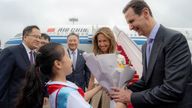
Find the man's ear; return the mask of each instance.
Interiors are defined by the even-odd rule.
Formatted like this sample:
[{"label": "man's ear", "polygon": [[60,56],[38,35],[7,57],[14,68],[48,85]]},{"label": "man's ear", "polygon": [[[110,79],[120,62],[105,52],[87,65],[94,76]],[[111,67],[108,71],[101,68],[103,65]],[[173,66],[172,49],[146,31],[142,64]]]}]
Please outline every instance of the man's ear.
[{"label": "man's ear", "polygon": [[24,35],[26,36],[22,36],[22,40],[23,40],[28,36]]},{"label": "man's ear", "polygon": [[150,16],[149,9],[147,8],[143,8],[142,13],[144,16],[145,17],[146,17]]}]

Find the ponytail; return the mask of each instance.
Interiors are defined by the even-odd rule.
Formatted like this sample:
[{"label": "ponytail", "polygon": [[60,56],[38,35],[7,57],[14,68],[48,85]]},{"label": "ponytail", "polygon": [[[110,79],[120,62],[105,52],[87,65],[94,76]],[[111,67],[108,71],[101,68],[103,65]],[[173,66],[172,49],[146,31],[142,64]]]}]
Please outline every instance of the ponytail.
[{"label": "ponytail", "polygon": [[43,97],[47,95],[45,84],[50,78],[54,76],[52,70],[53,65],[54,67],[54,61],[57,60],[61,60],[64,55],[65,55],[65,51],[62,45],[57,43],[50,43],[43,46],[38,50],[35,61],[36,65],[32,65],[28,71],[27,71],[24,82],[24,86],[20,86],[23,87],[19,96],[18,97],[18,101],[16,105],[16,108],[42,108],[43,102]]},{"label": "ponytail", "polygon": [[44,88],[44,84],[45,84],[41,79],[41,78],[40,74],[41,75],[39,66],[37,65],[31,65],[31,66],[27,72],[24,80],[24,85],[21,91],[21,92],[18,97],[18,101],[16,105],[16,108],[42,108],[43,104],[43,92],[42,92]]}]

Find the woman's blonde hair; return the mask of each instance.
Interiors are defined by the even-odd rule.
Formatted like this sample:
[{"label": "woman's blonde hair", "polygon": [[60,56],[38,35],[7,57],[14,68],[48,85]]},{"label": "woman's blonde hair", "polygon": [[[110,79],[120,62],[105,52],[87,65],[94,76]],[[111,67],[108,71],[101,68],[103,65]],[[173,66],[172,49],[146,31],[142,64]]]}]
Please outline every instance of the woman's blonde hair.
[{"label": "woman's blonde hair", "polygon": [[93,38],[93,51],[95,55],[102,54],[102,51],[99,49],[98,44],[98,36],[99,34],[103,34],[109,41],[110,42],[110,46],[108,52],[109,53],[115,53],[116,49],[116,43],[114,34],[110,28],[108,27],[101,27],[95,34]]}]

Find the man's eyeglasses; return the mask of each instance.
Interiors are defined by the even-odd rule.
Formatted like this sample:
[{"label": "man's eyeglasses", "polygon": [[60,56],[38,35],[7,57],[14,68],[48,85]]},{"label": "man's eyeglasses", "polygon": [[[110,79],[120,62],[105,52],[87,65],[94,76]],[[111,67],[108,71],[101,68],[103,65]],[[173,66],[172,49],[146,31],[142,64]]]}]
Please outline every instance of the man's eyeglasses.
[{"label": "man's eyeglasses", "polygon": [[37,39],[41,39],[41,36],[39,35],[27,35],[33,37]]}]

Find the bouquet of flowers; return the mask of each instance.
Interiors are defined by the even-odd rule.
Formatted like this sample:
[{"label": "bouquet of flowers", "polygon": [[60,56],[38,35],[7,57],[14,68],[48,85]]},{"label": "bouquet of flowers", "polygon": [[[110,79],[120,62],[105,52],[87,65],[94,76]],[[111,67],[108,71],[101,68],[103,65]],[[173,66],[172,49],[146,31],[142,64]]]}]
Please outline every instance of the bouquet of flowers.
[{"label": "bouquet of flowers", "polygon": [[111,87],[122,87],[127,81],[131,80],[134,74],[135,70],[130,67],[127,65],[125,65],[125,61],[122,60],[124,59],[122,55],[110,54],[104,54],[96,56],[92,53],[90,54],[85,54],[83,55],[86,61],[86,63],[91,72],[95,77],[96,79],[99,83],[101,85],[105,88],[110,91]]}]

